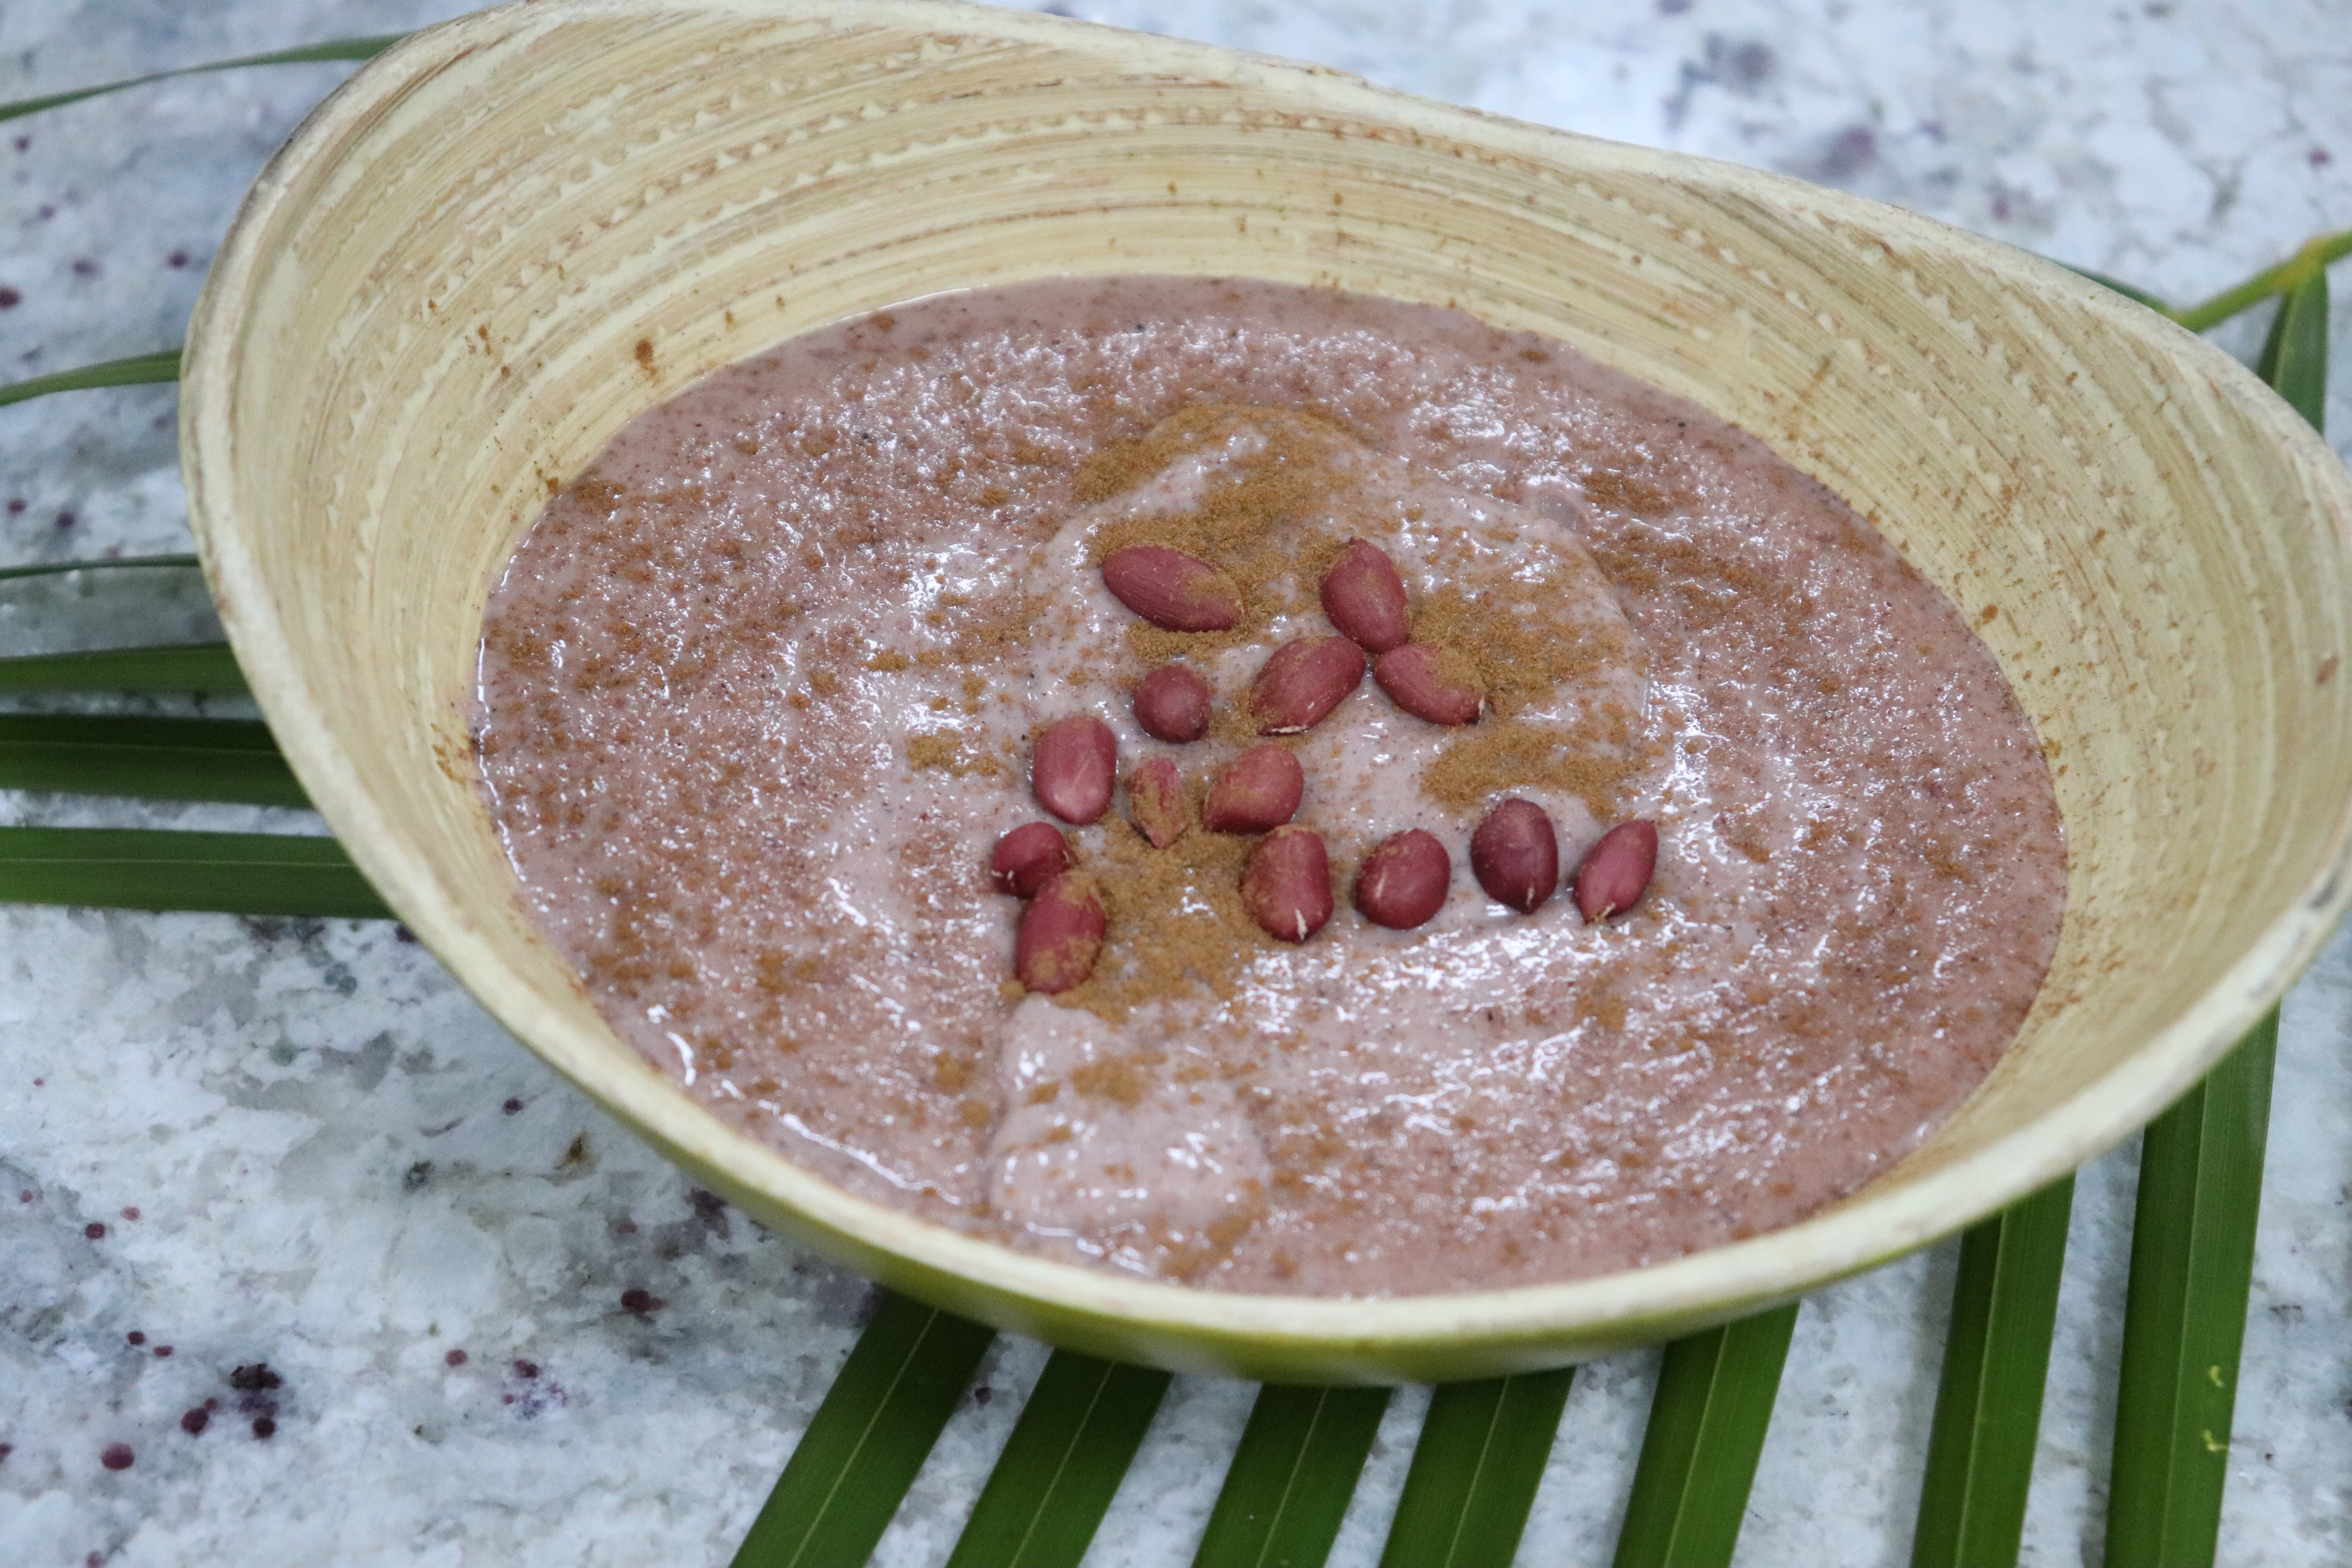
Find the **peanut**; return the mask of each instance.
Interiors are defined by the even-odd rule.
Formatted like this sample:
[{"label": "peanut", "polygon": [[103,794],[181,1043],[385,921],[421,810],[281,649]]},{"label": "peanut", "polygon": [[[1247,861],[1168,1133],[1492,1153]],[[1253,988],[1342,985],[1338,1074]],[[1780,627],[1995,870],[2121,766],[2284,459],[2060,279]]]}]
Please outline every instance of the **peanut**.
[{"label": "peanut", "polygon": [[1117,741],[1108,725],[1090,714],[1076,714],[1055,722],[1039,736],[1034,748],[1032,779],[1034,795],[1054,815],[1080,826],[1098,820],[1110,805],[1117,766]]},{"label": "peanut", "polygon": [[1066,837],[1050,823],[1033,822],[1009,831],[997,843],[990,863],[991,880],[998,890],[1025,899],[1033,895],[1046,879],[1074,864]]},{"label": "peanut", "polygon": [[1241,883],[1244,904],[1255,922],[1271,936],[1284,942],[1303,942],[1322,928],[1334,911],[1327,849],[1319,836],[1307,828],[1288,825],[1276,827],[1256,846]]},{"label": "peanut", "polygon": [[1636,818],[1612,828],[1586,853],[1574,876],[1574,898],[1586,921],[1598,923],[1630,909],[1642,899],[1654,873],[1659,841],[1654,822]]},{"label": "peanut", "polygon": [[1382,654],[1407,642],[1412,632],[1406,592],[1391,560],[1377,546],[1359,537],[1351,539],[1325,574],[1319,590],[1322,605],[1334,626],[1371,654]]},{"label": "peanut", "polygon": [[1290,820],[1301,805],[1305,782],[1302,765],[1286,747],[1267,742],[1244,753],[1213,781],[1203,809],[1203,826],[1211,831],[1234,835],[1265,832]]},{"label": "peanut", "polygon": [[1206,733],[1211,716],[1212,690],[1206,679],[1185,665],[1171,663],[1159,667],[1145,676],[1133,691],[1133,710],[1139,726],[1151,738],[1174,743],[1186,743],[1199,740]]},{"label": "peanut", "polygon": [[1283,645],[1270,656],[1254,680],[1248,704],[1263,735],[1303,732],[1326,717],[1360,683],[1366,666],[1362,653],[1353,641],[1342,637],[1304,637]]},{"label": "peanut", "polygon": [[1129,774],[1128,782],[1129,808],[1136,826],[1156,848],[1166,848],[1187,830],[1188,818],[1181,773],[1172,761],[1160,756],[1145,761]]},{"label": "peanut", "polygon": [[1438,838],[1421,829],[1408,829],[1383,839],[1365,858],[1354,886],[1354,904],[1369,921],[1390,929],[1410,930],[1427,922],[1445,902],[1451,878],[1450,858]]},{"label": "peanut", "polygon": [[1514,796],[1496,805],[1474,832],[1470,842],[1471,866],[1481,887],[1496,900],[1523,913],[1530,913],[1551,897],[1559,880],[1559,857],[1556,833],[1549,816],[1534,802]]},{"label": "peanut", "polygon": [[1431,644],[1409,643],[1382,654],[1373,665],[1373,679],[1402,710],[1417,717],[1440,725],[1464,725],[1476,721],[1483,706],[1484,693],[1477,686],[1449,681],[1440,673],[1440,650]]},{"label": "peanut", "polygon": [[1015,974],[1029,991],[1050,994],[1066,991],[1087,979],[1098,959],[1107,927],[1107,916],[1096,885],[1084,870],[1065,870],[1044,882],[1024,912],[1015,939]]},{"label": "peanut", "polygon": [[1145,544],[1119,549],[1105,558],[1101,568],[1106,587],[1129,609],[1162,629],[1182,632],[1223,631],[1237,624],[1242,613],[1240,593],[1229,576],[1210,563],[1183,552],[1167,546]]}]

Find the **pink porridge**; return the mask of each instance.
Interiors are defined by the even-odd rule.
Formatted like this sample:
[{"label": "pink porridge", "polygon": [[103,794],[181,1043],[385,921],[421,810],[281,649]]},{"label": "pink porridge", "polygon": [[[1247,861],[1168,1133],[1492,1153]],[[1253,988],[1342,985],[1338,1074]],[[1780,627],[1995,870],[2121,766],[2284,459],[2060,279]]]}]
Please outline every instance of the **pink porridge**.
[{"label": "pink porridge", "polygon": [[1433,309],[1255,282],[1136,278],[1065,280],[940,297],[810,335],[719,374],[636,421],[549,504],[489,600],[476,725],[486,790],[531,911],[617,1031],[714,1110],[845,1188],[1021,1249],[1217,1289],[1388,1296],[1559,1280],[1660,1260],[1792,1222],[1853,1190],[1909,1150],[1979,1082],[2024,1019],[2054,949],[2066,862],[2051,780],[2031,725],[1961,614],[1843,503],[1737,428],[1549,342]]}]

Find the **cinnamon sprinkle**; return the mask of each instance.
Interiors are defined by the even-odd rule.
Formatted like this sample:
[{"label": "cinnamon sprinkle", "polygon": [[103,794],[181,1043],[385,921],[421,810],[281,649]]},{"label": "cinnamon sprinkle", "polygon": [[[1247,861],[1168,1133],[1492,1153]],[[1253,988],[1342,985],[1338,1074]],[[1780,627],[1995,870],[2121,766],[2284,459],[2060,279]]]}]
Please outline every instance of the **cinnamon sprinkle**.
[{"label": "cinnamon sprinkle", "polygon": [[[1224,571],[1243,594],[1244,618],[1224,633],[1171,633],[1138,619],[1127,627],[1128,652],[1146,667],[1264,639],[1275,616],[1300,613],[1349,537],[1393,541],[1404,518],[1379,518],[1344,460],[1358,441],[1342,423],[1315,413],[1203,404],[1165,419],[1139,440],[1108,444],[1083,462],[1073,490],[1080,504],[1099,504],[1134,491],[1187,456],[1213,455],[1198,505],[1183,512],[1146,512],[1103,522],[1089,540],[1090,562],[1135,544],[1179,549]],[[1447,807],[1470,808],[1510,792],[1538,787],[1577,794],[1599,817],[1612,815],[1627,784],[1653,760],[1655,747],[1637,733],[1637,716],[1610,703],[1575,727],[1517,719],[1575,678],[1642,655],[1617,628],[1583,620],[1550,584],[1517,580],[1507,567],[1465,561],[1462,579],[1421,598],[1414,610],[1415,638],[1439,647],[1442,679],[1484,690],[1492,713],[1455,736],[1421,780],[1423,793]],[[1238,882],[1254,839],[1193,832],[1162,851],[1124,821],[1111,823],[1090,868],[1103,891],[1110,928],[1094,975],[1054,1000],[1121,1023],[1135,1007],[1200,990],[1226,998],[1252,957],[1269,942],[1242,906]],[[1230,700],[1213,711],[1210,736],[1238,746],[1257,742],[1255,720]]]},{"label": "cinnamon sprinkle", "polygon": [[1354,437],[1341,424],[1315,413],[1202,404],[1164,420],[1139,441],[1109,444],[1086,460],[1074,488],[1081,502],[1098,502],[1127,493],[1189,455],[1214,454],[1200,506],[1186,513],[1153,513],[1107,521],[1089,541],[1088,560],[1096,564],[1113,552],[1134,544],[1159,544],[1183,551],[1223,570],[1241,594],[1244,614],[1237,625],[1221,633],[1169,632],[1139,619],[1126,632],[1129,652],[1147,666],[1261,640],[1275,616],[1297,613],[1311,601],[1323,571],[1346,542],[1336,520],[1361,508],[1355,487],[1331,458]]},{"label": "cinnamon sprinkle", "polygon": [[[1276,945],[1260,931],[1243,905],[1239,884],[1255,837],[1190,831],[1165,849],[1157,849],[1125,818],[1107,817],[1103,824],[1103,842],[1084,862],[1100,890],[1108,920],[1105,945],[1089,979],[1050,998],[1058,1005],[1083,1008],[1113,1024],[1123,1023],[1138,1006],[1203,992],[1221,999],[1231,998],[1254,955]],[[1188,780],[1189,811],[1197,820],[1199,783]]]}]

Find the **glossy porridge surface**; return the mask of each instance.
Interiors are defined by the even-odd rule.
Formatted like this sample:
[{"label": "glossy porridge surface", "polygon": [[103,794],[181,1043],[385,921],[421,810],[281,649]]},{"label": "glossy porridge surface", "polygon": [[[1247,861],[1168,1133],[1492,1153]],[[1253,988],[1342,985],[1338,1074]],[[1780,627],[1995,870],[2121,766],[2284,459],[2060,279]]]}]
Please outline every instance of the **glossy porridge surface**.
[{"label": "glossy porridge surface", "polygon": [[[2004,679],[1961,616],[1843,503],[1738,429],[1549,342],[1426,308],[1268,284],[1148,278],[1069,280],[941,297],[803,338],[719,374],[635,422],[550,504],[490,598],[476,730],[491,807],[534,913],[619,1032],[715,1110],[846,1187],[1019,1247],[1224,1289],[1396,1295],[1561,1279],[1664,1258],[1790,1222],[1853,1190],[1914,1145],[1979,1082],[2023,1019],[2055,945],[2065,861],[2048,769]],[[1304,944],[1273,941],[1242,910],[1237,883],[1254,841],[1198,826],[1200,788],[1257,738],[1242,704],[1251,676],[1281,641],[1331,633],[1316,596],[1321,570],[1353,536],[1388,551],[1412,597],[1415,637],[1460,650],[1489,697],[1477,723],[1447,729],[1404,713],[1369,679],[1292,745],[1307,779],[1298,819],[1328,842],[1339,912]],[[985,875],[997,837],[1044,814],[1029,786],[1032,737],[1075,712],[1111,726],[1123,775],[1150,756],[1174,760],[1192,795],[1192,831],[1153,849],[1118,805],[1069,837],[1108,910],[1108,942],[1089,981],[1056,996],[1024,994],[1011,974],[1019,906]],[[1587,925],[1566,893],[1521,916],[1480,890],[1466,853],[1471,828],[1507,795],[1545,806],[1568,867],[1614,822],[1657,821],[1657,878],[1632,913]],[[1186,635],[1145,625],[1103,587],[1107,549],[1172,542],[1233,571],[1249,611],[1232,631]],[[1452,854],[1451,894],[1426,926],[1383,931],[1348,906],[1357,863],[1380,838],[1417,826]],[[1170,658],[1209,676],[1219,703],[1206,739],[1171,746],[1136,726],[1129,689]]]}]

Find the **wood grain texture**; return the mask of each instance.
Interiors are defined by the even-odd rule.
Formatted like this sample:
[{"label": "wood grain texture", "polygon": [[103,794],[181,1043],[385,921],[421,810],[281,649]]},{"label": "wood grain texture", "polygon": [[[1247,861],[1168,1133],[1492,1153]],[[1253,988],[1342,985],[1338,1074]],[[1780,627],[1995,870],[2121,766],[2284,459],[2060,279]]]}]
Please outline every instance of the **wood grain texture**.
[{"label": "wood grain texture", "polygon": [[[2220,351],[2063,268],[1889,207],[1768,174],[1542,130],[1375,89],[1349,77],[1052,18],[945,5],[540,0],[429,30],[371,63],[314,115],[257,184],[210,275],[189,343],[181,416],[193,517],[231,637],[298,775],[371,880],[481,1000],[557,1068],[750,1212],[927,1300],[1100,1355],[1294,1380],[1465,1379],[1530,1369],[1696,1331],[1872,1265],[1991,1213],[2120,1139],[2189,1087],[2282,991],[2344,907],[2352,681],[2344,679],[2352,481],[2292,411]],[[1068,272],[1238,273],[1462,307],[1501,327],[1540,330],[1737,421],[1851,500],[1980,625],[2048,743],[2071,841],[2070,907],[2054,970],[2015,1050],[1927,1144],[1856,1196],[1800,1226],[1642,1271],[1515,1291],[1352,1303],[1228,1296],[1115,1278],[1017,1255],[850,1197],[721,1125],[620,1044],[525,918],[474,789],[463,715],[486,589],[549,492],[635,414],[716,367],[803,329],[938,289]]]}]

